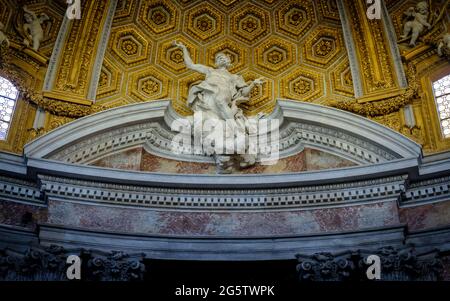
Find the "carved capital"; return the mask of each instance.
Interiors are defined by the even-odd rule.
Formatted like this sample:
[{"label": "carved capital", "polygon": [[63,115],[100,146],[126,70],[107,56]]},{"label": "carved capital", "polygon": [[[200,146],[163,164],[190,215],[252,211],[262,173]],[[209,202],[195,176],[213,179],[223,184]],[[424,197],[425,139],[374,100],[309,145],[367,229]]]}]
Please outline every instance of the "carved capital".
[{"label": "carved capital", "polygon": [[363,250],[347,251],[333,254],[329,253],[318,253],[311,255],[295,255],[298,261],[297,268],[298,281],[339,281],[346,280],[363,281],[367,280],[366,271],[370,265],[367,262],[367,257],[371,255],[378,255],[380,259],[381,281],[433,281],[440,280],[443,269],[442,254],[437,250],[422,254],[417,254],[412,247],[399,248],[395,248],[391,246],[387,246],[376,250]]},{"label": "carved capital", "polygon": [[80,257],[81,261],[81,281],[142,281],[145,273],[145,267],[143,260],[145,256],[141,254],[130,255],[122,252],[105,252],[93,250],[76,249],[68,250],[56,245],[48,247],[37,246],[29,249],[23,253],[7,249],[0,250],[0,281],[68,281],[66,274],[68,266],[67,259],[69,255],[76,255]]}]

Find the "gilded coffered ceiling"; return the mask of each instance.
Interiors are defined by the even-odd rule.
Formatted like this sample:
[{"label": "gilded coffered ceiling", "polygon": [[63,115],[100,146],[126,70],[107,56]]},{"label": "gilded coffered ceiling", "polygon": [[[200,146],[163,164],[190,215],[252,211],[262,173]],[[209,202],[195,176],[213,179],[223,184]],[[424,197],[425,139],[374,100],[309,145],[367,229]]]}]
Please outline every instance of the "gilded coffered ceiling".
[{"label": "gilded coffered ceiling", "polygon": [[[11,43],[11,47],[0,60],[7,63],[0,73],[16,84],[21,92],[8,140],[0,143],[0,149],[21,152],[24,144],[35,137],[75,119],[113,107],[160,99],[171,99],[176,110],[186,115],[191,113],[186,104],[189,88],[203,80],[203,76],[185,68],[182,52],[171,44],[175,40],[185,44],[195,62],[212,66],[217,52],[226,52],[232,60],[231,72],[241,74],[248,81],[262,77],[268,79],[263,85],[254,88],[250,102],[240,105],[247,115],[272,111],[278,97],[330,106],[368,117],[397,131],[422,144],[425,153],[450,149],[450,142],[442,137],[431,82],[448,72],[448,60],[437,52],[444,33],[448,32],[448,14],[446,10],[449,0],[429,0],[429,20],[431,27],[420,34],[415,47],[409,46],[411,37],[401,38],[406,24],[405,12],[414,8],[420,0],[385,0],[387,11],[382,20],[367,20],[366,15],[367,1],[305,0],[124,0],[112,1],[81,1],[82,19],[68,21],[64,19],[68,5],[66,0],[0,0],[0,22],[4,25],[3,32]],[[49,18],[41,23],[43,34],[38,51],[26,45],[29,39],[24,33],[25,17],[24,6],[36,14],[44,14]],[[38,129],[33,125],[38,107],[43,110],[44,118]],[[405,117],[407,112],[415,114],[413,123]],[[341,21],[339,11],[347,17]]]},{"label": "gilded coffered ceiling", "polygon": [[287,1],[271,0],[252,1],[248,0],[212,0],[208,1],[186,0],[119,0],[114,19],[107,52],[104,59],[96,103],[109,107],[150,100],[168,98],[173,99],[175,108],[182,114],[191,113],[185,104],[189,87],[202,80],[202,76],[185,68],[181,51],[172,46],[172,41],[177,40],[186,44],[195,62],[213,66],[215,53],[224,52],[230,56],[233,64],[231,71],[241,73],[247,81],[263,76],[268,81],[261,87],[254,89],[252,100],[244,108],[248,114],[271,111],[277,98],[288,98],[317,103],[323,103],[327,97],[338,100],[353,98],[353,85],[340,22],[335,0],[322,1],[304,0]]}]

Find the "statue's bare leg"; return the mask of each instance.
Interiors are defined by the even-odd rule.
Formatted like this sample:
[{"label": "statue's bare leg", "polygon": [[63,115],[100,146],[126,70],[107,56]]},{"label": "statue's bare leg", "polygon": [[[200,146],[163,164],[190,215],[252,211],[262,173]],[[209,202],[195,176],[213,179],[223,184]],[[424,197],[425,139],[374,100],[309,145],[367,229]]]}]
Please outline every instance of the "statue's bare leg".
[{"label": "statue's bare leg", "polygon": [[40,39],[38,37],[34,37],[36,38],[33,38],[33,49],[36,51],[38,51],[40,46]]},{"label": "statue's bare leg", "polygon": [[403,33],[404,34],[400,37],[403,39],[407,37],[410,32],[412,28],[409,22],[408,21],[405,25]]},{"label": "statue's bare leg", "polygon": [[420,32],[420,31],[416,29],[414,30],[413,31],[413,32],[410,43],[410,46],[415,46],[416,44],[416,42],[419,36]]}]

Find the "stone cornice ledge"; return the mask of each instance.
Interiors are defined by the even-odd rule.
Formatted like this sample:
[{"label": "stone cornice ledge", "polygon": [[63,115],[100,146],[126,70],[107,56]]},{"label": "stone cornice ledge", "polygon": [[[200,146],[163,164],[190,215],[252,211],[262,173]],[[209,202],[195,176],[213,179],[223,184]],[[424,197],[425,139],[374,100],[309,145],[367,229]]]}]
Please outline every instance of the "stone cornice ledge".
[{"label": "stone cornice ledge", "polygon": [[0,173],[5,174],[23,177],[27,175],[27,167],[24,160],[23,156],[21,156],[14,154],[4,152],[0,152]]},{"label": "stone cornice ledge", "polygon": [[229,175],[204,175],[170,174],[130,171],[64,163],[51,160],[28,158],[27,165],[31,176],[36,179],[38,174],[49,175],[84,180],[99,181],[103,182],[160,187],[187,188],[212,188],[216,189],[241,188],[276,188],[323,184],[349,182],[391,176],[408,174],[410,179],[415,179],[418,175],[418,159],[414,158],[408,159],[402,159],[371,165],[329,170],[282,174]]},{"label": "stone cornice ledge", "polygon": [[39,225],[39,238],[42,245],[46,246],[57,244],[66,248],[81,247],[88,249],[93,248],[103,250],[121,250],[132,253],[137,252],[143,252],[150,258],[158,259],[193,260],[260,260],[293,259],[298,252],[309,254],[318,252],[345,251],[349,249],[367,248],[378,246],[382,243],[389,245],[401,246],[404,239],[404,225],[393,226],[384,228],[368,229],[352,232],[338,232],[334,233],[301,235],[288,237],[283,236],[257,237],[211,237],[187,236],[179,237],[167,235],[161,236],[138,234],[131,235],[124,233],[94,231],[51,225]]},{"label": "stone cornice ledge", "polygon": [[424,158],[428,160],[422,164],[421,165],[419,169],[419,173],[422,178],[426,178],[433,177],[439,174],[446,175],[444,174],[449,174],[450,170],[450,157],[447,156],[450,155],[450,152],[447,152],[440,157],[434,156],[426,157]]}]

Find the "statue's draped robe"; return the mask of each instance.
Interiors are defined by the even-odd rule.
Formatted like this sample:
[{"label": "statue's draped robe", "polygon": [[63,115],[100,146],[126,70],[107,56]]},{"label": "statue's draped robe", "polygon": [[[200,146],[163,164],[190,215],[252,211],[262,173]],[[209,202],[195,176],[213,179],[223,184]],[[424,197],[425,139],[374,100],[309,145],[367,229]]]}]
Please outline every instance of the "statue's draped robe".
[{"label": "statue's draped robe", "polygon": [[248,95],[242,95],[242,89],[248,86],[241,75],[232,74],[226,70],[222,70],[210,68],[205,80],[199,84],[194,86],[190,89],[187,102],[194,112],[199,111],[205,112],[209,115],[215,115],[218,119],[223,120],[229,119],[234,120],[234,115],[231,109],[232,101],[241,98],[248,97]]},{"label": "statue's draped robe", "polygon": [[189,107],[196,113],[202,112],[202,129],[193,129],[199,131],[203,138],[202,141],[204,151],[208,155],[219,154],[223,154],[223,152],[216,150],[212,150],[211,145],[216,146],[223,141],[223,147],[234,147],[236,141],[235,130],[245,135],[245,118],[240,109],[232,106],[234,100],[237,102],[248,99],[248,91],[244,91],[244,88],[248,87],[242,76],[233,74],[226,70],[209,68],[205,80],[190,89],[187,102]]}]

